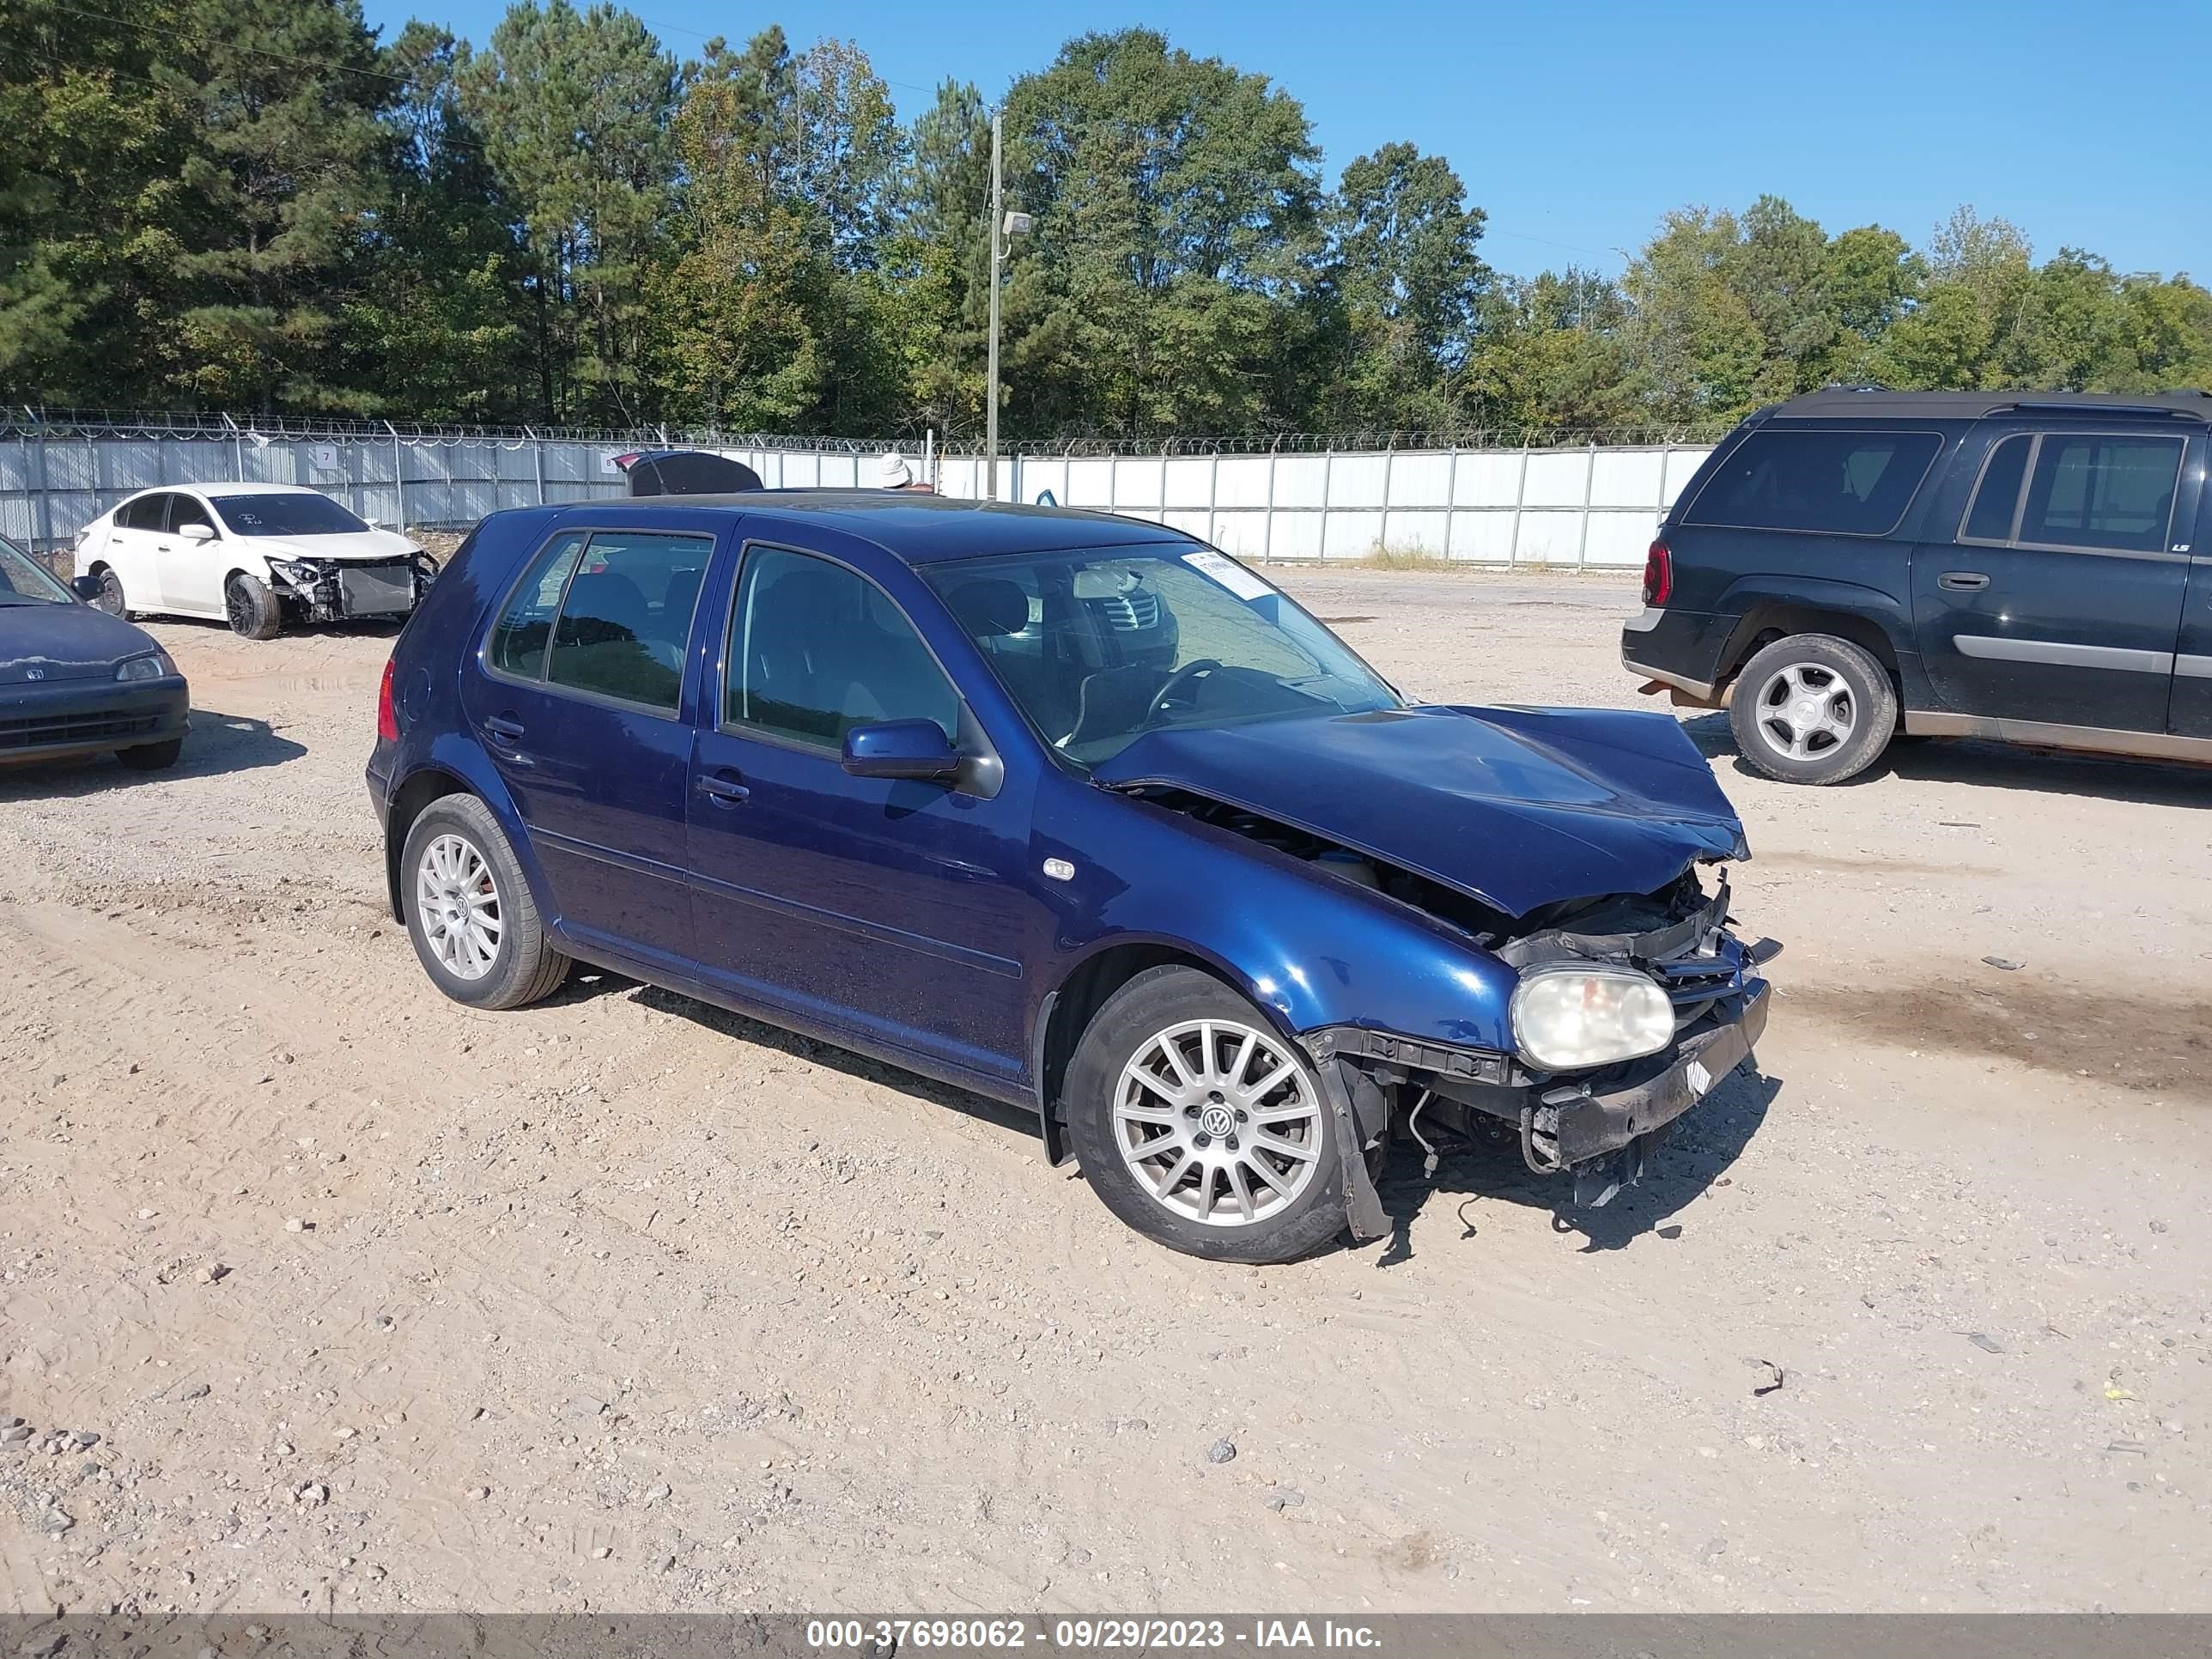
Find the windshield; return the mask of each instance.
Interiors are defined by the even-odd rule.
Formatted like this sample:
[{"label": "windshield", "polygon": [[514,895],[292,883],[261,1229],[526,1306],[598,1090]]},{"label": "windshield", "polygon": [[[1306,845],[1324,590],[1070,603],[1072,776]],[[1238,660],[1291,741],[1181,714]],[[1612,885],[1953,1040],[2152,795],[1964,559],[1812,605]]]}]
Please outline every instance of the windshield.
[{"label": "windshield", "polygon": [[1105,762],[1146,731],[1167,727],[1204,727],[1256,720],[1399,708],[1401,700],[1345,646],[1285,596],[1218,551],[1178,544],[1155,550],[1118,549],[960,561],[927,567],[922,571],[1034,726],[1060,753],[1087,767]]},{"label": "windshield", "polygon": [[37,605],[74,604],[74,596],[27,553],[3,538],[0,538],[0,607]]},{"label": "windshield", "polygon": [[222,495],[211,499],[231,532],[243,536],[289,537],[361,533],[370,526],[332,499],[319,494],[271,493],[264,495]]}]

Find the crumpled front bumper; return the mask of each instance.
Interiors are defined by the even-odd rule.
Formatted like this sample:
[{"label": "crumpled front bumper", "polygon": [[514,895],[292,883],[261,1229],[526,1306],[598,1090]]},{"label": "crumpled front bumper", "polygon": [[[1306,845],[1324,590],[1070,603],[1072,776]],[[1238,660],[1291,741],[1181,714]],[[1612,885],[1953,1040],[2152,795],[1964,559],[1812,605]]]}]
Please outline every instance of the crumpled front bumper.
[{"label": "crumpled front bumper", "polygon": [[[1668,1050],[1597,1080],[1585,1079],[1532,1091],[1533,1103],[1523,1113],[1523,1149],[1532,1166],[1572,1170],[1577,1176],[1576,1202],[1599,1205],[1641,1175],[1647,1137],[1667,1127],[1697,1104],[1752,1054],[1765,1024],[1772,990],[1767,981],[1747,979],[1741,992],[1721,1000]],[[1633,1152],[1626,1159],[1607,1159],[1608,1153]]]}]

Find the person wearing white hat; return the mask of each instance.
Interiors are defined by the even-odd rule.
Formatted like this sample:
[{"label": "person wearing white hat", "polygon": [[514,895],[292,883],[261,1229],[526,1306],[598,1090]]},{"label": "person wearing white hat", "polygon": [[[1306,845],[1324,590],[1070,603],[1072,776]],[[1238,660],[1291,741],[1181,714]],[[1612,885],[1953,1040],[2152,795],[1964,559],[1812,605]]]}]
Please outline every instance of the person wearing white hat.
[{"label": "person wearing white hat", "polygon": [[885,489],[921,493],[933,493],[929,483],[916,479],[911,466],[903,456],[895,452],[884,453],[878,468],[878,486]]}]

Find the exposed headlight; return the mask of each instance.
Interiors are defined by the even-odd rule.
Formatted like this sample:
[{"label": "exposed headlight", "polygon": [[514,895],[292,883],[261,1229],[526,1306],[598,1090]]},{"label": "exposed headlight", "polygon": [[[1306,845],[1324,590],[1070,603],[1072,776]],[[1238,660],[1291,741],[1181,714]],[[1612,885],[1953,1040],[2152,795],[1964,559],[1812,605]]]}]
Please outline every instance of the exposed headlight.
[{"label": "exposed headlight", "polygon": [[311,588],[321,579],[322,573],[313,565],[296,561],[272,558],[267,562],[271,571],[295,586]]},{"label": "exposed headlight", "polygon": [[173,663],[165,653],[156,652],[150,654],[127,659],[119,665],[115,677],[118,681],[129,682],[149,680],[173,676],[177,672]]},{"label": "exposed headlight", "polygon": [[1510,1018],[1519,1051],[1527,1060],[1540,1069],[1564,1071],[1601,1066],[1644,1056],[1663,1049],[1674,1037],[1675,1028],[1673,1004],[1655,981],[1632,970],[1576,965],[1540,968],[1523,975],[1511,1000]]}]

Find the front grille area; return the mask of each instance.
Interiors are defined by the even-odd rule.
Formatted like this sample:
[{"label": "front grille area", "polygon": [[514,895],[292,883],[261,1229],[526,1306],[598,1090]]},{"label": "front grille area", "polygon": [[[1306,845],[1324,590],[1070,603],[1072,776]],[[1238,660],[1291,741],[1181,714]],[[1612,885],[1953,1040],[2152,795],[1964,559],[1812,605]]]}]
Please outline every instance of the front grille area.
[{"label": "front grille area", "polygon": [[1101,607],[1110,627],[1117,631],[1144,631],[1156,628],[1159,622],[1159,599],[1147,590],[1139,589],[1102,602]]},{"label": "front grille area", "polygon": [[158,728],[161,715],[155,712],[97,710],[62,716],[0,719],[0,752],[118,739],[150,733]]},{"label": "front grille area", "polygon": [[406,612],[413,608],[413,571],[404,560],[386,563],[341,566],[337,574],[343,611],[347,615],[381,615]]}]

